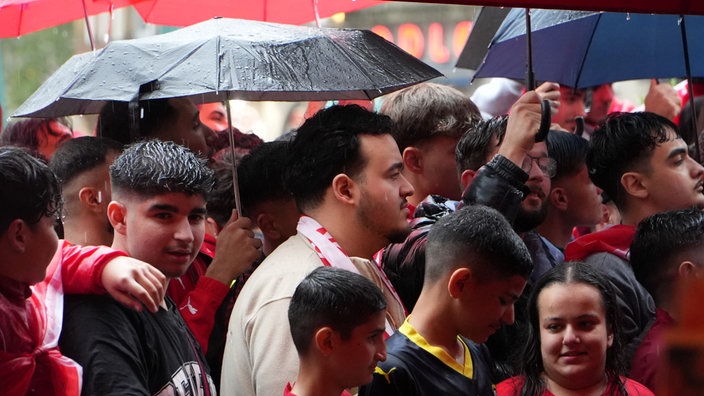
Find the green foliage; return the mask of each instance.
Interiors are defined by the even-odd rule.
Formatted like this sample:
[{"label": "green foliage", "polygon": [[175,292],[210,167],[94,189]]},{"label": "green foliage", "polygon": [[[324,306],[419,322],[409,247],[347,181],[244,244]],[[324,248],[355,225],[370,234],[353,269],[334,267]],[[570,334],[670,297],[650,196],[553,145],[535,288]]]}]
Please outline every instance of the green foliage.
[{"label": "green foliage", "polygon": [[73,24],[69,23],[30,34],[17,38],[0,39],[0,46],[2,65],[0,69],[3,73],[0,89],[4,88],[5,98],[3,113],[6,118],[22,103],[61,65],[74,54],[74,29]]}]

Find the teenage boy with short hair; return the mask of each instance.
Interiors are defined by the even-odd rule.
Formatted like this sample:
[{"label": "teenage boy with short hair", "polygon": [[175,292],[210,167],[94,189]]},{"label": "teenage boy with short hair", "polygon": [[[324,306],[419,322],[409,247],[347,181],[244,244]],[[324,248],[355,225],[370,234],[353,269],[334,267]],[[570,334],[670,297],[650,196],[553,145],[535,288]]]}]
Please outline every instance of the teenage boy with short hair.
[{"label": "teenage boy with short hair", "polygon": [[294,384],[287,385],[284,395],[310,395],[329,396],[350,395],[345,389],[353,388],[370,382],[377,362],[386,360],[384,338],[386,301],[380,289],[365,277],[336,267],[319,267],[309,274],[297,287],[291,299],[288,314],[292,338],[300,359],[299,373]]},{"label": "teenage boy with short hair", "polygon": [[514,303],[521,294],[532,269],[532,262],[526,246],[500,213],[488,207],[477,205],[465,207],[440,219],[429,231],[426,249],[426,269],[423,289],[414,309],[399,330],[387,340],[387,360],[377,366],[372,383],[359,389],[362,396],[391,395],[493,395],[492,361],[482,343],[503,325],[514,322]]}]

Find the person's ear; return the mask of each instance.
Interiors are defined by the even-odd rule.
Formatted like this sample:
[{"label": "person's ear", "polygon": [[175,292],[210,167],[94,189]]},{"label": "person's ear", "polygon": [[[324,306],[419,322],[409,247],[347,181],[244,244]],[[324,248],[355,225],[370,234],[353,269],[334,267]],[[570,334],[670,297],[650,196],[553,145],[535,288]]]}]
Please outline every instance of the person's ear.
[{"label": "person's ear", "polygon": [[11,249],[17,253],[23,253],[27,250],[28,237],[27,233],[29,230],[28,224],[24,220],[20,219],[15,219],[9,224],[5,234],[8,240],[8,243]]},{"label": "person's ear", "polygon": [[625,172],[621,177],[621,183],[624,189],[627,194],[642,199],[647,198],[649,194],[647,185],[644,181],[643,174],[639,172]]},{"label": "person's ear", "polygon": [[561,211],[566,211],[568,208],[568,199],[565,188],[559,187],[555,187],[550,190],[549,196],[549,201],[552,206],[557,209]]},{"label": "person's ear", "polygon": [[276,221],[273,215],[265,212],[261,212],[256,215],[255,222],[261,231],[264,236],[268,239],[273,241],[278,240],[282,237],[282,233],[278,228]]},{"label": "person's ear", "polygon": [[422,152],[419,148],[410,146],[403,150],[402,156],[403,158],[404,168],[414,173],[418,174],[422,173],[423,169],[423,156]]},{"label": "person's ear", "polygon": [[221,230],[221,229],[214,218],[210,217],[206,217],[206,233],[213,236],[217,237],[217,236]]},{"label": "person's ear", "polygon": [[611,347],[613,344],[614,336],[613,331],[609,330],[607,336],[607,347]]},{"label": "person's ear", "polygon": [[463,192],[466,190],[471,183],[476,174],[476,170],[468,169],[461,172],[460,179],[461,185]]},{"label": "person's ear", "polygon": [[699,277],[702,273],[702,269],[697,265],[691,261],[686,260],[681,263],[678,267],[678,275],[680,278],[691,279]]},{"label": "person's ear", "polygon": [[463,292],[465,292],[468,287],[471,287],[470,283],[473,278],[473,274],[471,269],[465,267],[461,267],[452,272],[449,278],[448,283],[448,291],[449,295],[453,298],[459,298]]},{"label": "person's ear", "polygon": [[314,339],[315,347],[320,351],[323,356],[329,356],[333,351],[335,346],[335,342],[336,332],[332,328],[328,327],[322,327],[315,332]]},{"label": "person's ear", "polygon": [[79,190],[78,195],[79,199],[83,206],[87,208],[92,211],[102,211],[102,194],[99,189],[92,187],[83,187]]},{"label": "person's ear", "polygon": [[108,205],[107,212],[108,218],[111,224],[115,231],[121,234],[126,234],[126,230],[127,226],[126,221],[127,209],[125,205],[119,202],[115,201],[111,201]]},{"label": "person's ear", "polygon": [[339,174],[334,177],[332,184],[332,190],[334,195],[337,200],[347,204],[354,204],[357,198],[356,195],[356,182],[346,174]]}]

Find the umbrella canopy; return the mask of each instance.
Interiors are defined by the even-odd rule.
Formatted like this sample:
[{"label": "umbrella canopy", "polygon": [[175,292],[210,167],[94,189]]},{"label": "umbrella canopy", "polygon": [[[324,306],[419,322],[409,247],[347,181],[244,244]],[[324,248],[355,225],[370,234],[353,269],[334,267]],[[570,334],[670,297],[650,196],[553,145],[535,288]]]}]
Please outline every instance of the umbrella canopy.
[{"label": "umbrella canopy", "polygon": [[399,1],[407,1],[423,3],[450,4],[460,4],[480,6],[511,7],[574,10],[624,12],[666,14],[679,14],[704,15],[704,3],[700,0],[676,0],[672,1],[660,0],[591,0],[587,1],[583,0],[395,0]]},{"label": "umbrella canopy", "polygon": [[349,12],[375,5],[382,4],[382,1],[368,0],[252,0],[244,1],[222,0],[202,0],[195,2],[188,0],[149,0],[135,5],[135,7],[145,22],[173,26],[185,26],[200,22],[215,17],[224,17],[293,24],[301,24],[327,17],[339,12]]},{"label": "umbrella canopy", "polygon": [[456,65],[458,67],[475,70],[479,67],[485,56],[489,46],[502,23],[509,12],[511,8],[482,7],[477,17],[473,22],[471,31],[463,49],[458,58]]},{"label": "umbrella canopy", "polygon": [[371,99],[441,75],[442,74],[369,30],[316,28],[234,19],[217,18],[165,34],[133,40],[114,41],[98,52],[74,56],[50,77],[16,112],[13,116],[46,117],[96,113],[109,101],[128,101],[176,97],[190,97],[197,103],[220,101],[228,99],[287,101],[348,99]]},{"label": "umbrella canopy", "polygon": [[0,0],[0,38],[16,37],[83,18],[89,16],[111,11],[115,9],[136,3],[141,0]]},{"label": "umbrella canopy", "polygon": [[[581,88],[630,79],[686,77],[685,52],[678,15],[664,15],[585,12],[579,11],[532,10],[533,62],[536,80],[555,81],[568,86]],[[524,9],[515,9],[510,12],[497,32],[484,61],[476,72],[474,78],[491,77],[505,77],[520,80],[526,76],[526,37],[525,14]],[[686,35],[691,38],[688,50],[693,76],[704,76],[704,41],[698,39],[704,36],[704,16],[686,16]]]}]

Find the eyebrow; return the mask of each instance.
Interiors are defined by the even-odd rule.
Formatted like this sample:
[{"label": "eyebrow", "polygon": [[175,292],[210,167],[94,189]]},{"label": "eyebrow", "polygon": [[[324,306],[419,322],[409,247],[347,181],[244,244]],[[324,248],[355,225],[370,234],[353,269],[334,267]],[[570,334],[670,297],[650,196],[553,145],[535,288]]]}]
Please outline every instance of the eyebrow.
[{"label": "eyebrow", "polygon": [[[576,319],[598,319],[601,317],[596,313],[586,313],[576,317]],[[556,321],[556,320],[561,321],[567,320],[565,318],[556,316],[551,316],[553,317],[547,317],[543,319],[543,322]]]},{"label": "eyebrow", "polygon": [[399,162],[392,164],[387,170],[387,172],[389,172],[397,170],[403,170],[404,168],[403,162]]},{"label": "eyebrow", "polygon": [[[149,209],[149,211],[166,211],[174,213],[179,213],[179,208],[173,205],[165,204],[153,204]],[[190,211],[190,214],[206,214],[208,210],[204,207],[198,207]]]},{"label": "eyebrow", "polygon": [[683,154],[687,155],[688,153],[687,147],[685,146],[683,147],[679,147],[672,150],[669,154],[667,158],[668,159],[670,159],[676,156]]},{"label": "eyebrow", "polygon": [[155,204],[150,207],[148,211],[166,211],[176,213],[178,212],[178,208],[176,206],[167,204]]},{"label": "eyebrow", "polygon": [[195,208],[192,210],[191,210],[190,214],[200,214],[204,215],[207,214],[207,209],[203,207],[198,207],[200,208]]}]

